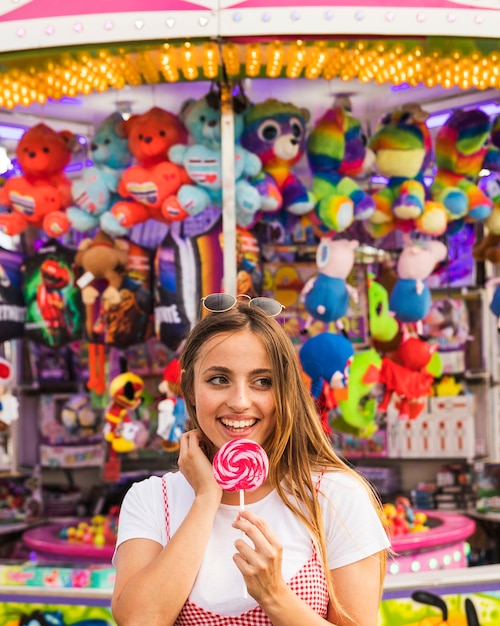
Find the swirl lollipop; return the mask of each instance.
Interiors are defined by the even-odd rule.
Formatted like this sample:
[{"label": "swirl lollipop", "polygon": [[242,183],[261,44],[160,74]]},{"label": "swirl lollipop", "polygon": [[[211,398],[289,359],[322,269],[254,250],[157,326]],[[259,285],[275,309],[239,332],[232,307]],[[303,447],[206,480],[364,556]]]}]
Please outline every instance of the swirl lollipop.
[{"label": "swirl lollipop", "polygon": [[[244,492],[257,490],[265,481],[267,477],[269,464],[267,455],[263,448],[257,443],[247,439],[230,440],[220,448],[213,459],[213,470],[216,481],[224,490],[231,491],[239,490],[240,496],[240,510],[244,510]],[[245,584],[243,592],[243,596],[247,599],[248,593]]]}]

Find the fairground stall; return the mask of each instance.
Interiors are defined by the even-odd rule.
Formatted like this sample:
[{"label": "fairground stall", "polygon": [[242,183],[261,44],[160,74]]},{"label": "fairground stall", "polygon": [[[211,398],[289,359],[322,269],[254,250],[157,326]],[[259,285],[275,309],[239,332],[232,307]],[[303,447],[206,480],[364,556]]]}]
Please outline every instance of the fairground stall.
[{"label": "fairground stall", "polygon": [[[111,560],[121,497],[133,480],[174,467],[185,415],[178,385],[178,360],[184,337],[200,314],[200,299],[211,292],[273,296],[285,305],[283,320],[318,405],[318,414],[336,449],[374,484],[383,501],[395,553],[389,562],[378,626],[409,626],[439,623],[496,626],[500,612],[499,554],[500,440],[497,327],[500,310],[497,271],[500,260],[500,6],[492,0],[410,0],[401,8],[392,0],[324,2],[193,2],[8,0],[0,9],[0,470],[0,623],[13,626],[30,622],[111,626],[110,599],[115,575]],[[351,367],[339,388],[328,385],[336,373],[346,372]],[[328,291],[318,294],[318,283],[328,283]],[[412,281],[411,291],[402,290],[402,281]],[[123,389],[133,390],[124,404]]]}]

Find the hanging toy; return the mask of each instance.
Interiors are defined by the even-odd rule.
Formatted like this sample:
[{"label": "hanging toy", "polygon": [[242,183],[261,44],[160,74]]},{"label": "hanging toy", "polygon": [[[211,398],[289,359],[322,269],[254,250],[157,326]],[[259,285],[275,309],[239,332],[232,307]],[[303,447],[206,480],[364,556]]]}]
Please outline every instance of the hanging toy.
[{"label": "hanging toy", "polygon": [[340,399],[346,399],[346,385],[348,384],[350,368],[353,358],[354,352],[351,342],[342,334],[323,332],[309,339],[304,343],[299,352],[299,361],[304,372],[311,380],[311,394],[315,400],[323,428],[329,435],[331,431],[328,420],[330,411],[336,407]]},{"label": "hanging toy", "polygon": [[13,422],[17,420],[19,416],[18,405],[19,407],[18,399],[8,392],[8,387],[13,379],[13,369],[11,363],[7,360],[0,357],[0,450],[0,468],[6,468],[10,465],[11,460],[7,452],[6,440],[6,436]]},{"label": "hanging toy", "polygon": [[447,255],[447,248],[441,241],[434,241],[415,242],[408,244],[400,254],[397,265],[398,278],[391,292],[389,302],[390,310],[394,312],[397,319],[404,323],[421,323],[430,310],[432,299],[430,289],[424,281],[430,276],[437,264],[445,259]]},{"label": "hanging toy", "polygon": [[51,237],[58,237],[69,231],[70,223],[64,211],[71,203],[71,182],[64,172],[78,144],[77,137],[69,131],[57,132],[45,124],[39,123],[27,130],[21,138],[16,148],[16,156],[24,174],[9,178],[0,191],[0,206],[7,210],[0,217],[0,229],[10,236],[17,235],[23,232],[30,226],[44,230]]},{"label": "hanging toy", "polygon": [[368,282],[367,280],[368,292],[369,326],[370,336],[374,342],[384,343],[391,342],[396,336],[399,330],[398,325],[393,313],[389,310],[389,296],[387,291],[383,285],[376,281],[375,277],[372,273],[368,273]]},{"label": "hanging toy", "polygon": [[142,401],[142,394],[144,390],[144,381],[137,375],[131,372],[124,372],[112,379],[109,388],[110,402],[105,412],[105,422],[103,430],[104,439],[109,445],[109,458],[105,465],[104,475],[107,480],[117,480],[120,473],[120,461],[117,454],[130,452],[136,448],[135,438],[141,428],[137,420],[133,419],[132,414],[140,405]]},{"label": "hanging toy", "polygon": [[357,240],[351,240],[344,239],[332,240],[326,237],[321,239],[316,251],[316,262],[319,273],[307,281],[301,293],[301,298],[309,315],[305,325],[305,329],[309,328],[314,319],[329,323],[335,320],[338,328],[343,328],[340,319],[346,315],[349,308],[350,300],[357,302],[358,296],[357,290],[346,282],[354,264],[355,256],[355,251],[359,244]]},{"label": "hanging toy", "polygon": [[162,380],[158,387],[159,391],[167,396],[158,405],[158,421],[157,434],[162,440],[162,448],[170,453],[178,450],[180,446],[180,435],[184,432],[187,414],[184,400],[182,396],[181,385],[181,369],[179,359],[172,359],[165,368]]},{"label": "hanging toy", "polygon": [[[75,265],[83,271],[77,283],[81,290],[83,303],[85,307],[85,325],[87,338],[89,342],[89,380],[87,384],[88,389],[95,391],[99,396],[105,392],[105,347],[103,343],[97,340],[100,333],[96,332],[96,324],[99,320],[104,302],[115,303],[120,301],[120,295],[119,288],[122,282],[128,257],[128,248],[127,243],[121,240],[114,240],[103,231],[99,230],[93,239],[84,239],[80,244],[75,259]],[[98,288],[100,282],[106,286],[101,294]]]},{"label": "hanging toy", "polygon": [[400,419],[414,419],[420,415],[425,407],[425,398],[432,395],[432,385],[434,381],[434,376],[429,370],[433,356],[438,348],[438,344],[430,344],[416,337],[412,337],[406,333],[395,354],[394,358],[384,357],[382,363],[380,381],[384,386],[384,395],[378,406],[378,410],[383,413],[387,412],[393,394],[397,396],[396,405]]}]

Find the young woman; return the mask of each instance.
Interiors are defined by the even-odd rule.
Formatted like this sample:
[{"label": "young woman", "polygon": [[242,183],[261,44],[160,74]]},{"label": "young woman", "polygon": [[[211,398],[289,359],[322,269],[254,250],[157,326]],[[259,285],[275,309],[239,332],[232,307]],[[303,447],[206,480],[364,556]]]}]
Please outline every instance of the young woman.
[{"label": "young woman", "polygon": [[[193,328],[181,355],[183,393],[193,428],[180,436],[179,471],[151,477],[132,486],[124,499],[120,514],[116,553],[116,583],[111,604],[118,626],[200,626],[237,625],[312,626],[330,623],[340,626],[376,626],[389,542],[382,523],[380,504],[365,481],[338,458],[321,426],[312,398],[304,383],[293,345],[275,317],[283,307],[272,299],[239,300],[226,294],[213,294],[204,299],[204,307],[212,311]],[[240,511],[238,492],[221,490],[213,475],[212,459],[222,444],[237,438],[252,439],[265,449],[269,458],[269,477],[258,490],[245,493],[245,511]]]}]

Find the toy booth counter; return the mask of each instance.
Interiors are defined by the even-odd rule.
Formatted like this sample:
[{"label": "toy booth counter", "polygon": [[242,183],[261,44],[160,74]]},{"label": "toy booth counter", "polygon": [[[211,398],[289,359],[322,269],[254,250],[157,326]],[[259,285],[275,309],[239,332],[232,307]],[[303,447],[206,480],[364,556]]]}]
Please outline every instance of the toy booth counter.
[{"label": "toy booth counter", "polygon": [[[223,278],[225,291],[236,294],[237,264],[235,200],[233,90],[240,80],[259,87],[261,96],[288,97],[299,105],[328,108],[335,93],[360,90],[358,113],[372,125],[393,101],[401,105],[417,95],[431,113],[441,114],[449,108],[448,94],[457,106],[490,103],[490,91],[500,88],[497,27],[500,10],[493,1],[466,2],[451,0],[412,0],[401,7],[390,0],[344,1],[333,6],[319,1],[307,6],[282,0],[267,3],[251,0],[233,6],[220,2],[170,3],[166,11],[158,0],[131,0],[119,4],[111,0],[77,0],[61,8],[42,0],[19,0],[1,10],[0,95],[0,121],[7,124],[27,113],[43,119],[56,118],[58,126],[69,122],[80,128],[92,126],[116,108],[128,104],[125,99],[146,86],[150,100],[161,99],[153,89],[157,84],[168,88],[168,102],[178,103],[180,93],[204,93],[213,80],[221,82],[222,160],[225,164],[222,183],[223,253]],[[466,542],[475,525],[467,516],[428,513],[435,523],[425,534],[396,538],[393,544],[400,558],[390,561],[378,626],[414,626],[444,623],[473,626],[471,603],[482,626],[497,626],[500,609],[500,565],[466,568]],[[23,540],[30,555],[26,562],[0,564],[0,622],[12,626],[48,615],[46,621],[56,625],[102,626],[114,624],[109,607],[115,571],[110,566],[110,547],[80,549],[69,541],[54,537],[60,528],[51,524],[27,530]],[[488,442],[492,456],[500,454],[500,426],[493,424]],[[58,104],[88,96],[85,111]],[[433,101],[430,92],[437,89],[443,101]],[[21,440],[30,429],[20,420]],[[381,99],[381,86],[388,87]],[[369,96],[378,93],[378,103]]]}]

